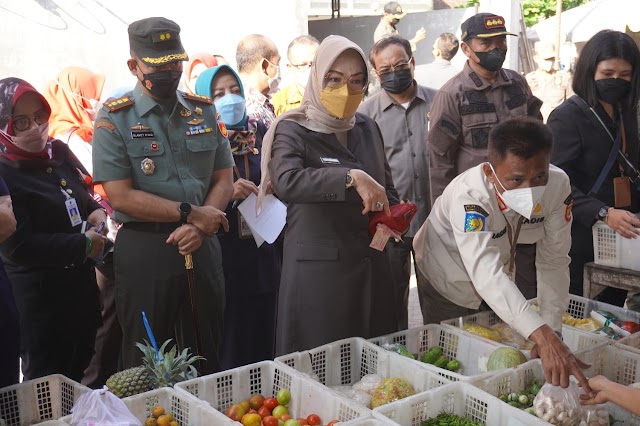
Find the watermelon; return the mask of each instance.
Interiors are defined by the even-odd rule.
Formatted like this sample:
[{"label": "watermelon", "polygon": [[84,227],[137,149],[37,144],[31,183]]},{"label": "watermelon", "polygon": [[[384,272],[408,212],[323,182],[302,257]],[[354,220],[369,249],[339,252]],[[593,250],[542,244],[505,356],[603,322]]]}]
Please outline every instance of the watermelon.
[{"label": "watermelon", "polygon": [[525,355],[520,351],[511,347],[500,347],[492,352],[487,363],[487,371],[493,371],[517,366],[527,361]]}]

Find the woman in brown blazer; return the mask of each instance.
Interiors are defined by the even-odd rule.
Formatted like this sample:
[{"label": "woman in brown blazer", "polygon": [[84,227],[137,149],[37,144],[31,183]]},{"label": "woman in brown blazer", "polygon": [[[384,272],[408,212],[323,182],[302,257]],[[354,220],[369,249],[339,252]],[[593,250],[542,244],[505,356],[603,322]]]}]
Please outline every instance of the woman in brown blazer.
[{"label": "woman in brown blazer", "polygon": [[384,153],[382,137],[374,120],[355,112],[362,100],[369,73],[365,56],[357,45],[340,36],[330,36],[323,41],[318,50],[301,107],[279,117],[265,137],[262,187],[266,190],[269,180],[277,196],[288,205],[283,265],[279,296],[276,338],[276,355],[309,349],[341,339],[356,336],[369,338],[395,331],[395,318],[390,264],[386,253],[370,248],[371,237],[368,232],[369,214],[379,211],[389,212],[389,206],[399,202]]}]

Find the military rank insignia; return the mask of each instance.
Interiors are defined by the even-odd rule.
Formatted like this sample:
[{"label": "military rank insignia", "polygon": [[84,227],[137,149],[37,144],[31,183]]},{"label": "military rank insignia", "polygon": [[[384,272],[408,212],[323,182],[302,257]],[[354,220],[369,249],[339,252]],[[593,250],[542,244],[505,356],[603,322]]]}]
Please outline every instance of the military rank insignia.
[{"label": "military rank insignia", "polygon": [[206,127],[206,125],[197,125],[195,126],[190,126],[186,133],[187,136],[191,136],[199,134],[210,133],[213,131],[211,127]]},{"label": "military rank insignia", "polygon": [[218,123],[219,130],[223,137],[228,138],[228,132],[225,123],[219,120]]},{"label": "military rank insignia", "polygon": [[485,226],[486,218],[490,215],[483,208],[477,205],[465,205],[465,215],[464,232],[469,233],[485,231]]}]

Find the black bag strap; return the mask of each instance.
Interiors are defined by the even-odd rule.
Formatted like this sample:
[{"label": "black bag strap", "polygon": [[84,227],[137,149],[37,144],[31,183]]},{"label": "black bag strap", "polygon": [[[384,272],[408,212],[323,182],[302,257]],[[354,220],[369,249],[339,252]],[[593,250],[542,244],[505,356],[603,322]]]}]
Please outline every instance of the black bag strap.
[{"label": "black bag strap", "polygon": [[[571,101],[583,110],[584,113],[588,115],[591,113],[595,116],[614,143],[610,151],[606,162],[599,175],[588,194],[589,196],[594,197],[599,191],[606,178],[617,159],[619,152],[624,157],[620,152],[621,140],[621,130],[622,126],[619,126],[619,129],[615,138],[595,111],[579,96],[575,94],[568,99]],[[620,120],[622,119],[621,113],[619,114]]]}]

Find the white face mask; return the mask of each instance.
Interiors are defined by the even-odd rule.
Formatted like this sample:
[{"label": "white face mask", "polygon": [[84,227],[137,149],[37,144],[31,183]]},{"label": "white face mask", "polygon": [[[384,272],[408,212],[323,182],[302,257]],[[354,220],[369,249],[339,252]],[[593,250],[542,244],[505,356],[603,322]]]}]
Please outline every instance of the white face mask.
[{"label": "white face mask", "polygon": [[304,67],[306,68],[302,71],[298,70],[295,71],[295,80],[298,85],[304,88],[306,88],[309,79],[311,67]]},{"label": "white face mask", "polygon": [[270,93],[274,93],[277,91],[279,84],[281,80],[280,73],[280,69],[279,65],[276,65],[267,60],[268,63],[272,66],[276,68],[276,76],[272,78],[271,76],[270,78],[267,72],[268,82],[268,84],[270,89]]},{"label": "white face mask", "polygon": [[19,135],[13,136],[5,132],[0,130],[3,136],[19,148],[25,151],[33,153],[41,152],[44,148],[49,138],[48,133],[49,123],[47,122],[40,125],[32,127],[20,133]]},{"label": "white face mask", "polygon": [[547,186],[540,186],[524,188],[519,188],[511,190],[506,189],[499,179],[492,165],[488,163],[493,173],[496,180],[502,188],[503,192],[500,196],[506,205],[511,209],[528,219],[531,219],[531,214],[535,205],[539,202]]}]

